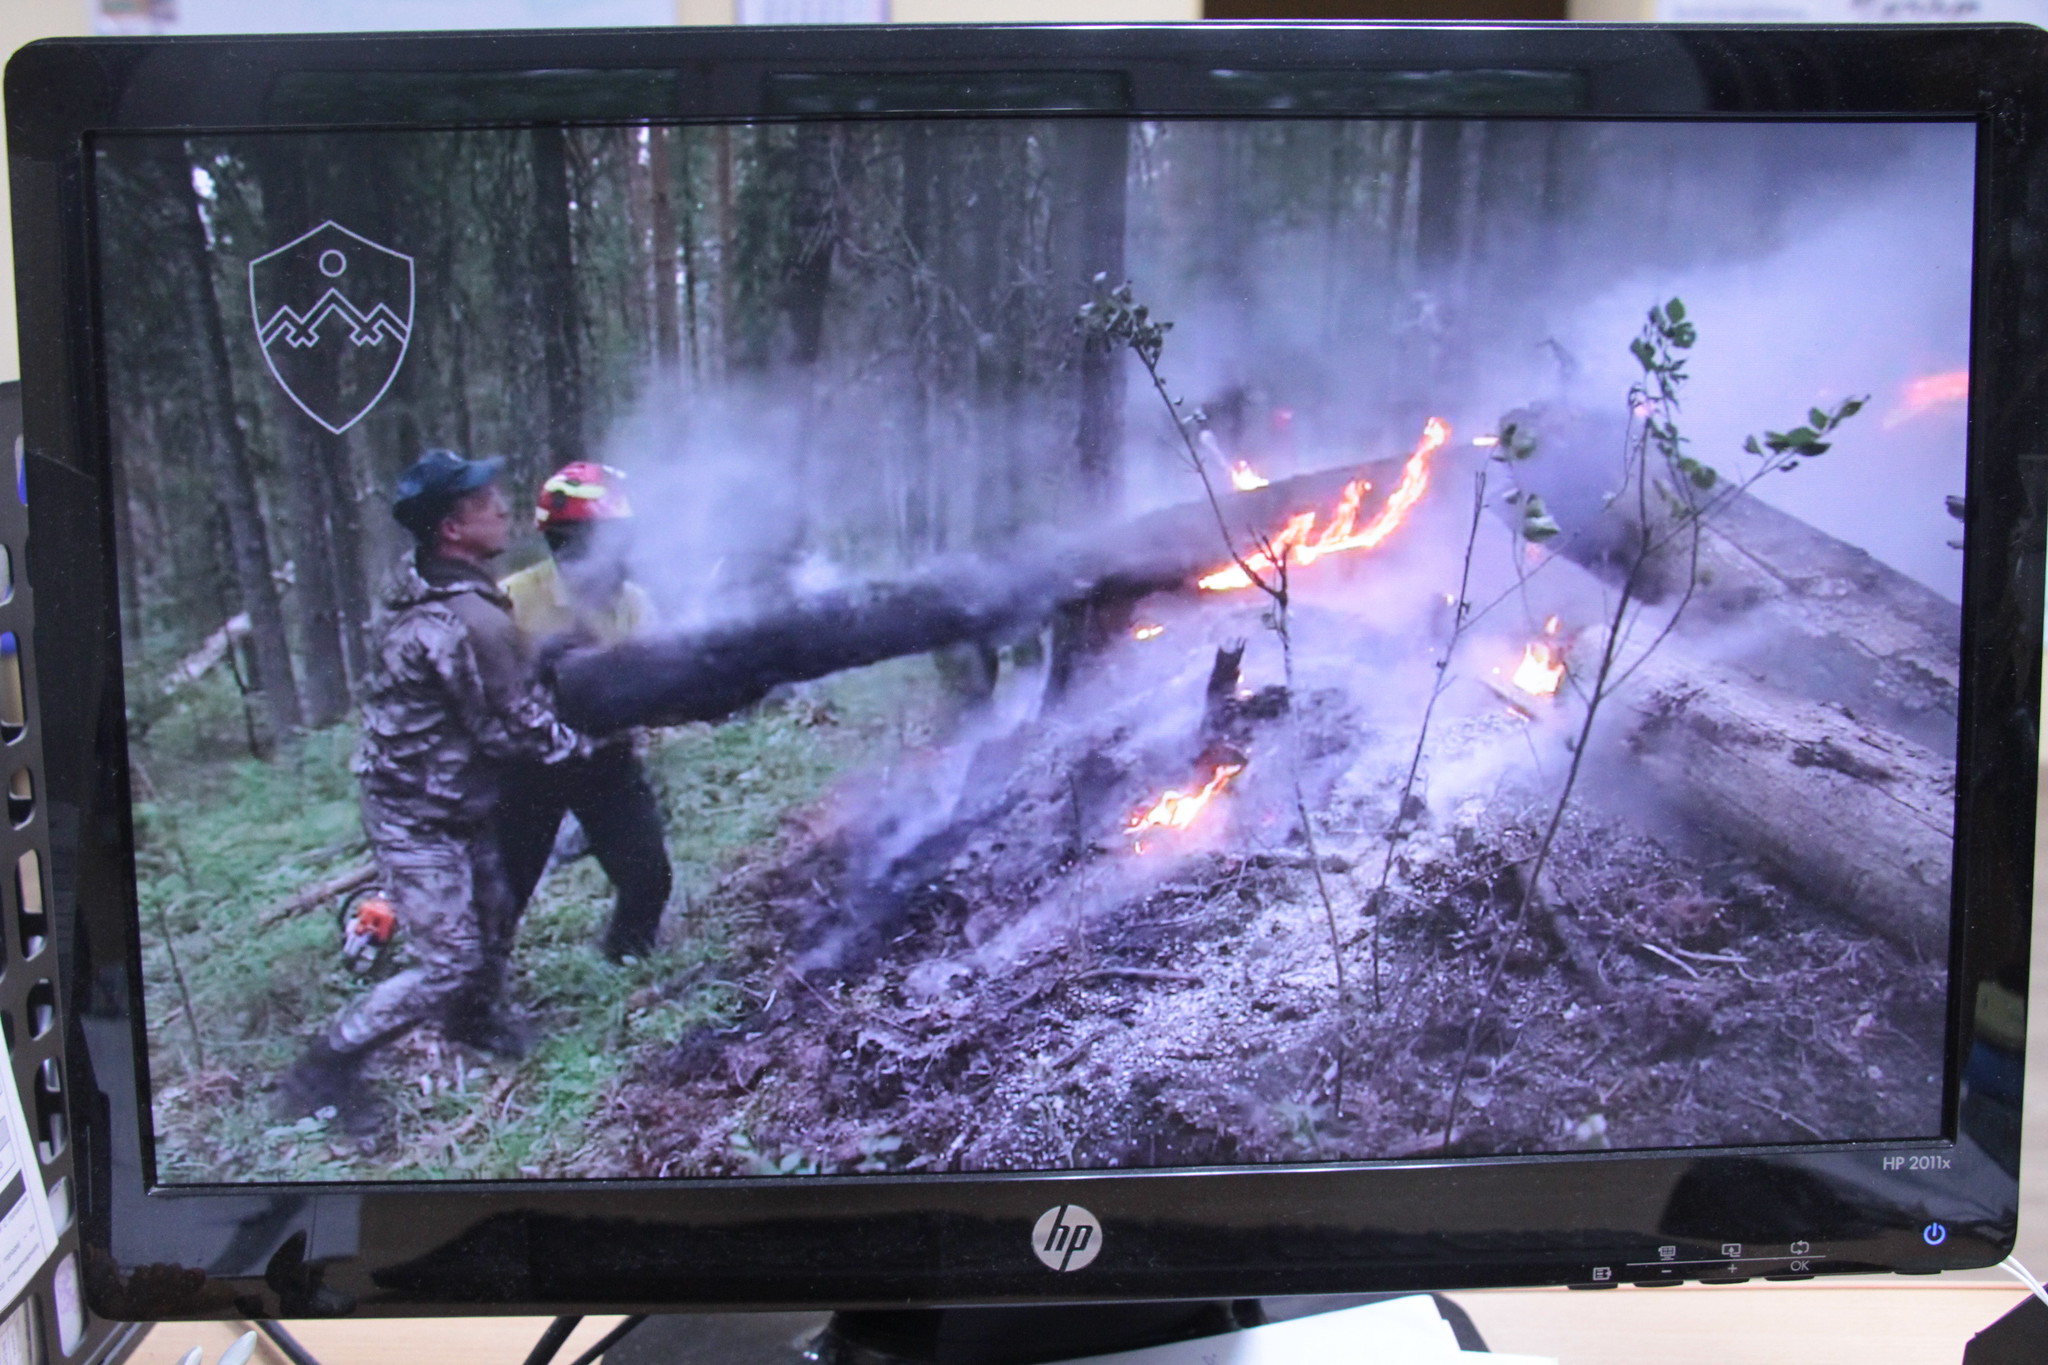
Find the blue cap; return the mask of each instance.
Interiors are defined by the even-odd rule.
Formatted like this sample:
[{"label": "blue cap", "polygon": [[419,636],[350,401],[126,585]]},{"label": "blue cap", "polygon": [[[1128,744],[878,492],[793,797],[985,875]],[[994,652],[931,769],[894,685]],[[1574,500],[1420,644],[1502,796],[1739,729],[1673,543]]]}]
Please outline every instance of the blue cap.
[{"label": "blue cap", "polygon": [[392,509],[395,520],[417,535],[425,535],[446,516],[458,499],[495,481],[505,462],[499,457],[471,461],[448,449],[430,449],[412,464],[398,479]]}]

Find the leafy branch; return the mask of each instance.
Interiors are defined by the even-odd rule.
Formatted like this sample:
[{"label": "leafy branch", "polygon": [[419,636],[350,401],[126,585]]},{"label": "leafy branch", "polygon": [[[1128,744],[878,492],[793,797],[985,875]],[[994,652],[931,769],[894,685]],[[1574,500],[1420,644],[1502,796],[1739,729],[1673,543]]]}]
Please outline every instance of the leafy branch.
[{"label": "leafy branch", "polygon": [[[1570,747],[1571,761],[1526,873],[1517,906],[1474,1007],[1444,1120],[1443,1145],[1448,1148],[1483,1020],[1533,905],[1542,897],[1542,879],[1579,780],[1596,722],[1604,706],[1672,633],[1701,585],[1700,555],[1706,523],[1770,474],[1790,472],[1831,449],[1830,437],[1868,402],[1867,398],[1848,398],[1831,409],[1811,408],[1804,425],[1748,437],[1741,447],[1758,461],[1743,477],[1731,480],[1686,452],[1687,441],[1678,424],[1681,391],[1688,380],[1686,353],[1696,344],[1697,331],[1679,298],[1650,308],[1644,325],[1629,347],[1641,371],[1628,391],[1629,435],[1625,448],[1623,492],[1609,501],[1610,508],[1634,487],[1633,551],[1607,619],[1590,688],[1583,691],[1585,706]],[[1682,540],[1686,549],[1685,588],[1651,641],[1625,666],[1621,659],[1662,555]]]},{"label": "leafy branch", "polygon": [[[1079,308],[1076,321],[1089,345],[1109,349],[1127,347],[1140,362],[1172,422],[1187,463],[1200,482],[1225,549],[1234,564],[1270,602],[1265,620],[1280,641],[1284,676],[1292,714],[1296,688],[1291,627],[1290,547],[1279,546],[1263,533],[1254,533],[1256,556],[1272,567],[1263,574],[1238,546],[1199,443],[1207,427],[1206,413],[1172,396],[1160,368],[1166,337],[1174,324],[1154,317],[1147,305],[1138,302],[1129,281],[1112,287],[1106,273],[1098,273],[1092,280],[1093,296]],[[1343,947],[1297,762],[1289,765],[1293,797],[1308,863],[1325,917],[1340,1008],[1349,997]],[[1345,1059],[1340,1040],[1334,1098],[1336,1113],[1342,1113]]]}]

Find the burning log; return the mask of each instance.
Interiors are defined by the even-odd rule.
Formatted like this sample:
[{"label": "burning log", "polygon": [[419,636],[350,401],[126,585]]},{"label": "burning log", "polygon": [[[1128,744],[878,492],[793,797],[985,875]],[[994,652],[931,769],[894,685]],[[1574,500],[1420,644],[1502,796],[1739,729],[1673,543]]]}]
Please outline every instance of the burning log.
[{"label": "burning log", "polygon": [[[1311,538],[1320,541],[1333,527],[1345,527],[1354,540],[1361,534],[1355,523],[1368,499],[1378,499],[1366,529],[1387,524],[1370,542],[1377,547],[1427,490],[1427,479],[1411,471],[1418,461],[1425,470],[1438,445],[1425,442],[1430,448],[1407,457],[1319,471],[1221,494],[1221,508],[1237,548],[1259,567],[1253,553],[1263,541],[1279,547],[1291,526],[1314,525],[1327,512],[1332,524]],[[1157,511],[1087,538],[1085,542],[1053,547],[1097,597],[1125,596],[1133,601],[1151,592],[1183,589],[1226,568],[1237,572],[1221,542],[1214,511],[1205,502],[1196,501]],[[1394,517],[1384,515],[1400,496]]]},{"label": "burning log", "polygon": [[[1364,499],[1373,490],[1373,482],[1363,475],[1347,483],[1327,524],[1318,527],[1316,509],[1293,514],[1277,534],[1261,538],[1262,544],[1242,556],[1241,562],[1223,565],[1198,580],[1204,591],[1226,591],[1251,587],[1255,575],[1264,578],[1285,561],[1305,568],[1324,556],[1351,551],[1375,549],[1402,527],[1409,513],[1428,491],[1432,459],[1449,438],[1449,425],[1432,417],[1377,514],[1359,525]],[[1240,490],[1266,486],[1239,482]]]},{"label": "burning log", "polygon": [[[1961,614],[1955,605],[1868,554],[1752,497],[1736,497],[1708,523],[1701,553],[1702,582],[1684,618],[1618,698],[1631,712],[1620,721],[1637,774],[1693,826],[1752,854],[1811,901],[1937,958],[1947,950],[1953,846],[1955,722]],[[1568,561],[1545,570],[1552,580],[1586,574],[1613,583],[1621,571],[1605,526],[1596,519],[1553,542]],[[1529,645],[1507,696],[1548,679],[1532,665],[1562,662],[1539,640]],[[1597,591],[1585,581],[1565,594],[1590,600]],[[1683,572],[1686,557],[1674,554],[1669,569]],[[1667,583],[1661,600],[1674,603],[1677,589]]]},{"label": "burning log", "polygon": [[[1192,502],[1144,516],[1107,531],[1028,547],[1002,561],[964,561],[937,567],[913,579],[815,595],[765,616],[566,654],[555,664],[554,683],[563,719],[595,734],[637,725],[720,719],[764,698],[774,687],[954,645],[1028,631],[1055,617],[1054,691],[1072,674],[1076,654],[1128,636],[1134,603],[1153,592],[1183,590],[1227,560],[1211,507]],[[1399,491],[1405,465],[1390,461],[1312,473],[1223,497],[1224,518],[1242,547],[1276,535],[1308,509],[1349,500],[1356,512],[1359,484]]]},{"label": "burning log", "polygon": [[[1863,718],[1946,756],[1954,754],[1960,667],[1960,609],[1956,604],[1865,552],[1747,494],[1718,506],[1706,523],[1699,566],[1701,583],[1680,632],[1697,636],[1739,624],[1747,646],[1736,657],[1717,656],[1798,697],[1844,705]],[[1613,585],[1626,575],[1634,546],[1627,518],[1608,506],[1605,486],[1578,473],[1607,467],[1594,453],[1614,449],[1623,437],[1618,418],[1538,404],[1505,417],[1536,431],[1547,448],[1570,457],[1535,461],[1517,475],[1542,496],[1566,531],[1546,546]],[[1687,539],[1680,535],[1638,581],[1638,593],[1652,603],[1671,603],[1681,591],[1690,568]]]},{"label": "burning log", "polygon": [[1169,788],[1150,806],[1133,812],[1124,824],[1124,831],[1133,841],[1134,851],[1141,853],[1148,851],[1147,830],[1184,830],[1191,826],[1216,796],[1225,791],[1247,765],[1241,755],[1220,750],[1206,781],[1196,790],[1188,792]]}]

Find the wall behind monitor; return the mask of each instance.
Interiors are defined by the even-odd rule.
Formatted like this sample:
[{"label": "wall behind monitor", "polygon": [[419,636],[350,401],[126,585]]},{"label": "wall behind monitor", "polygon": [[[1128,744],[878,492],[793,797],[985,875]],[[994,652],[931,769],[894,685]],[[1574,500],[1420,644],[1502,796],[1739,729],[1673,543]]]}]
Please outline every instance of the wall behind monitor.
[{"label": "wall behind monitor", "polygon": [[[91,0],[0,0],[0,53],[10,58],[15,50],[29,42],[46,37],[82,35],[91,32]],[[13,260],[11,231],[0,231],[0,381],[16,380],[20,377],[19,350],[14,322]],[[6,178],[0,175],[0,227],[12,222]]]}]

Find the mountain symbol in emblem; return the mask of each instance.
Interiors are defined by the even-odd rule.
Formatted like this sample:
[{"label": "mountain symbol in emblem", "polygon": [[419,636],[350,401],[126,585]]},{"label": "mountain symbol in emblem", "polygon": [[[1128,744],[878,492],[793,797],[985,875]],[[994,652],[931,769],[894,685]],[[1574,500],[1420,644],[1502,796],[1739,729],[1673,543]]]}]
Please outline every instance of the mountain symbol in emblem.
[{"label": "mountain symbol in emblem", "polygon": [[250,296],[257,339],[271,374],[298,407],[328,431],[339,435],[367,415],[394,383],[409,346],[414,312],[414,258],[374,242],[330,220],[249,263]]}]

